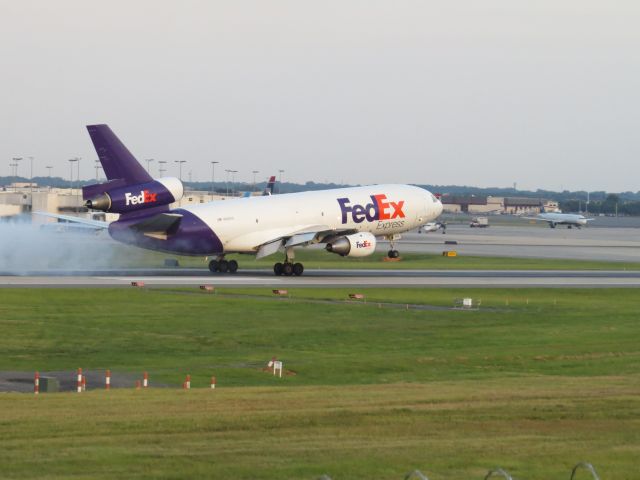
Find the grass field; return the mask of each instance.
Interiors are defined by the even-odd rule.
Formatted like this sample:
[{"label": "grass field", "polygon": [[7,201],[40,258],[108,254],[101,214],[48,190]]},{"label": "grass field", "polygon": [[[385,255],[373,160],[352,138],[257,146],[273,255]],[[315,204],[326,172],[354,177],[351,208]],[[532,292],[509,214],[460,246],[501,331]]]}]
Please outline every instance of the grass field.
[{"label": "grass field", "polygon": [[[194,387],[206,387],[210,375],[218,376],[218,389],[197,388],[188,392],[177,389],[90,391],[83,394],[0,394],[0,423],[2,427],[1,478],[316,478],[325,472],[335,479],[356,478],[401,479],[410,469],[422,469],[431,479],[482,478],[489,468],[500,465],[521,479],[567,478],[571,467],[580,460],[593,461],[603,478],[636,478],[640,444],[640,330],[636,321],[640,297],[631,289],[573,290],[366,289],[367,304],[345,304],[346,289],[291,289],[291,299],[273,299],[268,289],[223,289],[214,295],[191,290],[67,289],[0,290],[0,370],[46,370],[103,369],[138,374],[147,369],[153,381],[178,386],[186,373],[192,374]],[[445,307],[462,295],[483,299],[481,311],[421,310],[378,306],[378,302]],[[274,354],[295,374],[278,379],[260,369]]]}]

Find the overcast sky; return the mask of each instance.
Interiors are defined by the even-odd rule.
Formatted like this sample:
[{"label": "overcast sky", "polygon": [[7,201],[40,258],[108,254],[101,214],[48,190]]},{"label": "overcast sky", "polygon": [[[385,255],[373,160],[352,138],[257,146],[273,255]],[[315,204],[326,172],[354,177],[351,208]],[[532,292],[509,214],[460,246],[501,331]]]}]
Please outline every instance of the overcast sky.
[{"label": "overcast sky", "polygon": [[[457,184],[559,189],[640,190],[640,5],[639,1],[547,0],[374,1],[322,0],[172,1],[0,0],[0,175],[9,175],[11,156],[35,156],[35,175],[45,175],[45,165],[54,165],[53,174],[69,178],[69,157],[82,156],[81,178],[93,177],[94,151],[84,125],[107,122],[138,158],[170,161],[170,174],[178,176],[174,160],[186,160],[183,179],[210,181],[212,160],[218,161],[216,180],[224,180],[224,169],[238,170],[238,180],[252,181],[252,170],[260,170],[259,180],[284,168],[284,180],[382,183]],[[28,175],[28,162],[22,161],[19,174]]]}]

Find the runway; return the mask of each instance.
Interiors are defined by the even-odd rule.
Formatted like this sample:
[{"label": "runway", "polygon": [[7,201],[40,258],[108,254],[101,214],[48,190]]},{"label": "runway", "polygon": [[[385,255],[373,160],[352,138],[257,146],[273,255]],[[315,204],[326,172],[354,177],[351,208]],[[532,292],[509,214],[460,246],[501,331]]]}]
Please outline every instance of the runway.
[{"label": "runway", "polygon": [[[468,270],[354,270],[348,269],[322,270],[314,269],[311,262],[302,277],[275,277],[270,269],[242,269],[235,275],[212,275],[206,268],[138,268],[141,264],[136,260],[148,258],[139,252],[130,256],[126,248],[105,237],[55,236],[45,237],[46,243],[35,248],[25,240],[26,248],[15,251],[0,264],[0,287],[103,287],[128,286],[134,281],[140,281],[151,287],[196,286],[206,284],[219,286],[310,287],[383,287],[387,288],[416,286],[439,287],[640,287],[640,271],[612,271]],[[479,255],[530,258],[640,262],[640,229],[626,227],[616,228],[554,229],[526,226],[493,226],[486,229],[472,229],[464,224],[448,226],[446,235],[439,232],[420,234],[412,232],[404,235],[396,247],[402,252],[439,254],[445,249],[455,249],[459,255]],[[47,265],[51,259],[68,268],[57,269]],[[104,259],[113,260],[114,268],[104,268]],[[389,248],[386,242],[380,241],[378,250],[385,251]]]},{"label": "runway", "polygon": [[300,277],[277,277],[267,270],[248,270],[241,273],[222,275],[211,274],[203,269],[141,269],[94,272],[90,275],[79,272],[68,272],[64,275],[40,275],[36,274],[24,276],[0,276],[0,288],[23,287],[73,288],[80,287],[130,287],[132,282],[143,282],[146,287],[196,287],[203,285],[234,287],[257,286],[274,288],[289,287],[382,287],[387,288],[410,287],[459,287],[463,288],[494,287],[589,287],[597,288],[618,287],[640,287],[640,271],[587,271],[491,270],[483,271],[473,270],[453,271],[431,270],[310,270]]},{"label": "runway", "polygon": [[[452,225],[447,228],[446,235],[439,231],[424,234],[410,233],[404,234],[398,245],[401,251],[409,252],[439,254],[444,248],[454,248],[461,255],[559,259],[634,262],[640,262],[640,230],[636,228],[598,228],[568,229],[564,227],[551,228],[524,226],[495,226],[484,229],[470,228],[466,225]],[[384,246],[381,250],[387,250],[387,242],[379,242]],[[455,243],[455,245],[445,245],[445,241]]]}]

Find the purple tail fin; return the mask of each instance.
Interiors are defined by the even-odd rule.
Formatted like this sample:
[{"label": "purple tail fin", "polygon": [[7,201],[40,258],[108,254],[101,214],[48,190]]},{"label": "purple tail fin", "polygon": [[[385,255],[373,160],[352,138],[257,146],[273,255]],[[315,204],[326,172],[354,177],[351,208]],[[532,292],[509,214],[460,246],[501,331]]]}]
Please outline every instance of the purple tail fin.
[{"label": "purple tail fin", "polygon": [[101,125],[87,125],[88,131],[108,180],[114,180],[118,179],[123,180],[125,185],[140,184],[154,180],[112,131],[108,125],[103,124]]}]

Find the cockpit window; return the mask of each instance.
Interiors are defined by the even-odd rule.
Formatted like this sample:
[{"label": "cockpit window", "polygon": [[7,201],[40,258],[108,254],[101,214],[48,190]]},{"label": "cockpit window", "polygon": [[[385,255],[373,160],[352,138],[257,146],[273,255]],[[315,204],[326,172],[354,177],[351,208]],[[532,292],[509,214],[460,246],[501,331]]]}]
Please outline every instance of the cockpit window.
[{"label": "cockpit window", "polygon": [[435,195],[431,194],[432,201],[435,203],[439,203],[439,200]]}]

